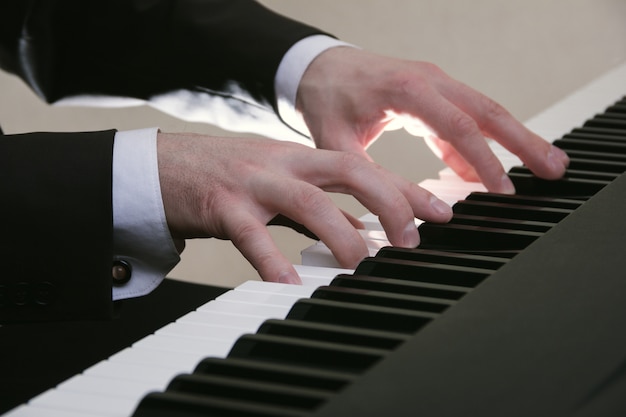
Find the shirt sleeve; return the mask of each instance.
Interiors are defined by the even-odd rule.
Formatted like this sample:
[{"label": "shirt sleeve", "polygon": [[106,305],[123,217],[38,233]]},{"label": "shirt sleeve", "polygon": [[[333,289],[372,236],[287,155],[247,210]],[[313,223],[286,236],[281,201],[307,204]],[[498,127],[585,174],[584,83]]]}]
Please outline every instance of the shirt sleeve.
[{"label": "shirt sleeve", "polygon": [[280,118],[288,125],[292,128],[305,136],[310,137],[310,133],[301,115],[295,108],[298,87],[303,75],[310,64],[317,56],[328,49],[339,46],[353,46],[347,43],[325,35],[314,35],[305,38],[294,44],[286,53],[280,63],[275,78],[275,87],[277,102],[277,106]]},{"label": "shirt sleeve", "polygon": [[124,260],[131,268],[131,279],[125,284],[113,287],[112,294],[113,300],[117,300],[145,295],[158,286],[169,271],[179,262],[180,258],[168,229],[162,200],[157,161],[157,144],[156,140],[158,128],[116,132],[113,153],[113,235],[114,255],[117,260]]},{"label": "shirt sleeve", "polygon": [[[125,261],[131,268],[131,279],[125,284],[113,287],[112,294],[114,300],[136,297],[148,294],[159,285],[165,276],[179,262],[180,258],[168,229],[162,199],[158,171],[156,144],[157,128],[116,132],[113,155],[113,194],[114,252],[116,259]],[[301,133],[310,136],[301,115],[294,109],[298,86],[303,75],[309,65],[319,54],[332,47],[350,45],[346,43],[325,35],[314,35],[299,41],[290,48],[281,61],[275,79],[275,85],[280,116],[284,122]]]}]

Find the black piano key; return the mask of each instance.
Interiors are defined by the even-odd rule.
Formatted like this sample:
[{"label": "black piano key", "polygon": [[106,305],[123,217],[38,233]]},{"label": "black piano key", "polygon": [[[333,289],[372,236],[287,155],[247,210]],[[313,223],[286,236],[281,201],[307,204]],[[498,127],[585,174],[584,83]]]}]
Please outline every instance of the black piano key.
[{"label": "black piano key", "polygon": [[619,154],[623,155],[626,154],[626,142],[580,139],[569,138],[565,139],[554,140],[553,144],[567,152],[569,150],[582,150],[600,152]]},{"label": "black piano key", "polygon": [[618,154],[603,152],[572,150],[570,149],[566,151],[568,155],[572,158],[589,159],[600,161],[614,161],[619,162],[626,163],[626,154]]},{"label": "black piano key", "polygon": [[355,271],[355,275],[361,275],[385,277],[436,283],[459,286],[474,287],[484,280],[488,276],[493,272],[493,270],[452,265],[435,264],[424,262],[395,259],[375,258],[365,258],[357,267]]},{"label": "black piano key", "polygon": [[211,375],[189,374],[183,374],[175,377],[169,384],[167,388],[167,392],[177,392],[192,395],[197,395],[203,398],[211,398],[227,400],[234,400],[252,405],[269,405],[283,408],[304,409],[310,410],[316,408],[328,399],[332,393],[327,391],[315,389],[290,386],[282,383],[260,382],[247,380],[240,378]]},{"label": "black piano key", "polygon": [[436,313],[440,313],[456,303],[453,300],[402,294],[392,294],[370,290],[325,286],[321,286],[312,294],[312,298],[368,305],[373,306],[388,307]]},{"label": "black piano key", "polygon": [[504,256],[513,256],[515,252],[525,248],[543,234],[539,232],[501,229],[466,225],[461,225],[449,223],[445,224],[424,223],[419,226],[420,240],[419,248],[438,250],[463,252],[464,253],[485,254],[496,256],[498,252],[502,252]]},{"label": "black piano key", "polygon": [[511,195],[505,194],[500,194],[485,192],[473,192],[464,199],[468,200],[485,201],[533,206],[559,208],[575,210],[585,201],[581,200],[565,199],[561,198],[544,196],[532,196],[516,194]]},{"label": "black piano key", "polygon": [[249,404],[235,400],[228,400],[209,398],[177,392],[165,392],[149,393],[141,401],[132,417],[198,417],[202,416],[223,417],[303,417],[311,414],[306,410],[271,406],[259,404]]},{"label": "black piano key", "polygon": [[[607,180],[615,179],[620,174],[626,172],[626,162],[618,161],[606,161],[589,158],[570,157],[570,164],[567,171],[573,170],[582,171],[588,171],[597,173],[612,174],[605,176]],[[568,172],[565,173],[568,175]]]},{"label": "black piano key", "polygon": [[581,127],[572,129],[571,134],[586,133],[593,133],[605,135],[622,137],[626,135],[626,132],[622,129],[599,127],[585,126],[587,127]]},{"label": "black piano key", "polygon": [[402,259],[412,261],[416,261],[473,267],[492,270],[496,270],[508,262],[508,259],[504,258],[449,252],[428,250],[420,248],[401,248],[388,246],[381,248],[376,254],[376,258],[381,258]]},{"label": "black piano key", "polygon": [[344,372],[361,373],[383,358],[389,351],[385,350],[323,342],[311,341],[304,341],[288,337],[263,334],[249,334],[242,336],[237,340],[229,353],[229,357],[260,360],[269,363],[276,363],[288,365],[293,364],[320,369],[338,370]]},{"label": "black piano key", "polygon": [[563,135],[563,137],[552,143],[563,140],[568,141],[591,141],[615,143],[619,144],[626,142],[626,134],[620,135],[616,134],[616,132],[611,132],[614,134],[607,134],[590,132],[579,130]]},{"label": "black piano key", "polygon": [[511,172],[508,174],[516,189],[519,194],[561,197],[565,198],[580,199],[588,199],[610,183],[610,181],[564,178],[557,180],[545,180],[529,174]]},{"label": "black piano key", "polygon": [[585,127],[593,127],[608,128],[612,129],[621,130],[626,133],[626,120],[622,120],[609,117],[601,115],[599,115],[587,121],[582,125]]},{"label": "black piano key", "polygon": [[333,391],[340,390],[355,380],[355,375],[346,373],[341,373],[336,371],[307,368],[294,365],[287,366],[235,358],[205,358],[194,369],[193,373],[242,378],[251,381],[279,383],[295,386]]},{"label": "black piano key", "polygon": [[429,297],[439,297],[454,300],[458,300],[471,291],[470,288],[458,286],[403,280],[392,278],[367,276],[361,275],[352,275],[340,274],[334,278],[330,285],[349,288],[365,289],[398,294],[405,294]]},{"label": "black piano key", "polygon": [[626,114],[626,104],[619,104],[619,101],[618,103],[608,107],[605,111],[605,112],[610,113],[619,113]]},{"label": "black piano key", "polygon": [[482,216],[455,214],[449,223],[451,224],[468,225],[510,230],[517,230],[544,233],[551,229],[556,223],[552,222],[546,222],[500,218]]},{"label": "black piano key", "polygon": [[294,304],[288,314],[287,319],[301,320],[370,329],[406,333],[414,333],[439,315],[434,313],[419,312],[387,307],[371,306],[311,298],[300,300]]},{"label": "black piano key", "polygon": [[[571,159],[571,165],[565,172],[562,178],[571,179],[586,179],[604,181],[612,181],[622,173],[611,172],[611,170],[622,169],[621,164],[616,164],[609,162],[596,161],[597,163],[593,161],[586,161],[574,159]],[[509,173],[533,174],[527,167],[513,167]]]},{"label": "black piano key", "polygon": [[[608,109],[603,113],[598,115],[593,119],[597,118],[606,119],[622,120],[626,120],[626,116],[623,112],[617,111],[612,111]],[[620,110],[616,106],[615,110]]]},{"label": "black piano key", "polygon": [[570,214],[573,210],[557,208],[532,206],[527,206],[503,203],[495,203],[483,201],[461,200],[452,206],[453,213],[503,218],[508,219],[527,220],[544,222],[557,223]]},{"label": "black piano key", "polygon": [[296,320],[287,319],[283,320],[271,319],[265,321],[259,328],[257,333],[264,334],[280,335],[305,340],[310,340],[335,343],[390,350],[394,349],[407,340],[408,335],[379,330],[374,330],[334,325],[335,324],[318,323]]}]

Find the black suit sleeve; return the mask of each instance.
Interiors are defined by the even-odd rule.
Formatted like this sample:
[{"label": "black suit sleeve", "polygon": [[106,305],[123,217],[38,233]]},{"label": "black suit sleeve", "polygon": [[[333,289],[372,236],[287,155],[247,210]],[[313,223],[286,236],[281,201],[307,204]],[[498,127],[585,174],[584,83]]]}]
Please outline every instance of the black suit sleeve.
[{"label": "black suit sleeve", "polygon": [[[0,5],[0,67],[19,76],[44,100],[52,102],[71,95],[94,94],[135,97],[145,99],[175,90],[203,91],[209,94],[229,96],[243,92],[246,98],[238,101],[244,114],[252,107],[275,113],[274,75],[284,54],[298,40],[320,31],[273,13],[252,0],[1,0]],[[0,258],[4,266],[0,284],[0,321],[107,317],[111,312],[111,150],[114,133],[105,132],[86,134],[37,134],[0,137],[0,191],[3,201],[0,216],[3,228]]]},{"label": "black suit sleeve", "polygon": [[89,318],[97,319],[108,318],[112,315],[111,284],[112,246],[112,199],[111,195],[113,131],[87,133],[42,133],[0,136],[0,193],[2,200],[0,207],[0,219],[2,234],[0,241],[0,259],[3,273],[0,277],[0,322]]},{"label": "black suit sleeve", "polygon": [[0,19],[5,26],[0,28],[0,66],[22,77],[36,93],[50,103],[67,96],[89,93],[148,99],[155,95],[179,89],[229,95],[243,93],[256,105],[275,111],[274,75],[284,54],[296,41],[321,31],[272,12],[256,2],[248,0],[105,0],[99,1],[63,0],[30,1],[22,0],[4,0],[0,4]]}]

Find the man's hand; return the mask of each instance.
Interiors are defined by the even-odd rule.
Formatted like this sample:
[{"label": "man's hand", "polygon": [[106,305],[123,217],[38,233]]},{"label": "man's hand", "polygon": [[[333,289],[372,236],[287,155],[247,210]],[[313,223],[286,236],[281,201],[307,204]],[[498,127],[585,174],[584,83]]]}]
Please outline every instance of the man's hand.
[{"label": "man's hand", "polygon": [[279,251],[267,230],[267,224],[279,214],[306,227],[325,242],[343,267],[354,268],[368,253],[366,245],[350,219],[332,203],[325,191],[351,194],[373,213],[378,215],[392,245],[404,247],[415,247],[420,241],[414,221],[415,216],[433,222],[447,222],[451,216],[450,207],[420,187],[353,153],[313,149],[299,144],[260,139],[219,138],[188,134],[174,134],[158,133],[158,163],[161,188],[167,221],[173,238],[180,243],[184,238],[213,237],[231,240],[258,271],[264,280],[296,283],[301,282],[292,265]]},{"label": "man's hand", "polygon": [[482,182],[491,192],[514,193],[514,187],[485,141],[485,137],[494,139],[520,158],[536,175],[548,179],[555,179],[561,177],[569,162],[565,154],[528,130],[497,103],[465,85],[452,79],[437,67],[429,63],[408,61],[384,57],[351,47],[337,47],[325,51],[313,61],[303,76],[298,91],[296,107],[301,112],[318,148],[348,151],[367,157],[365,150],[383,131],[403,127],[412,133],[425,137],[437,155],[464,179]]}]

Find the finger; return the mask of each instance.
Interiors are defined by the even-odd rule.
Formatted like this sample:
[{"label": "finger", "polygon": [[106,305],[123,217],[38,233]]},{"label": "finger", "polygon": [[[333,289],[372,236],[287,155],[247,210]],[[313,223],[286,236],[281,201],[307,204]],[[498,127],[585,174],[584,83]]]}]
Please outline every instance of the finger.
[{"label": "finger", "polygon": [[307,228],[317,236],[327,245],[341,265],[346,268],[354,268],[368,253],[367,247],[361,236],[350,222],[334,204],[327,194],[319,188],[303,181],[275,176],[265,176],[259,178],[254,188],[255,192],[255,197],[261,205],[282,214]]},{"label": "finger", "polygon": [[458,175],[466,181],[475,182],[479,182],[480,178],[474,169],[456,150],[450,143],[442,140],[432,135],[428,135],[425,140],[430,149]]},{"label": "finger", "polygon": [[445,96],[476,121],[480,129],[488,136],[496,140],[508,150],[518,156],[536,175],[548,179],[555,179],[561,177],[569,163],[567,155],[561,150],[553,146],[543,139],[529,130],[500,105],[482,94],[459,82],[454,89],[445,89]]},{"label": "finger", "polygon": [[375,164],[348,153],[329,152],[309,167],[304,164],[299,166],[299,174],[309,179],[312,183],[325,190],[352,195],[374,214],[379,216],[380,221],[391,243],[396,246],[409,247],[416,247],[419,243],[419,235],[415,226],[415,217],[439,220],[450,218],[447,214],[442,216],[440,209],[445,203],[441,202],[428,192]]},{"label": "finger", "polygon": [[460,156],[472,166],[487,189],[494,192],[513,193],[514,187],[500,163],[487,144],[483,135],[476,122],[467,114],[433,90],[421,88],[422,96],[415,96],[410,103],[402,102],[398,105],[403,106],[404,111],[417,117],[432,130],[435,136],[452,144]]},{"label": "finger", "polygon": [[234,209],[229,212],[224,225],[225,232],[235,246],[258,272],[261,278],[266,281],[296,284],[301,284],[300,278],[292,265],[279,250],[272,239],[265,225],[255,217],[244,209]]}]

